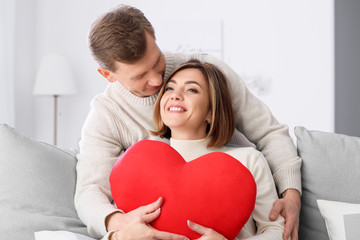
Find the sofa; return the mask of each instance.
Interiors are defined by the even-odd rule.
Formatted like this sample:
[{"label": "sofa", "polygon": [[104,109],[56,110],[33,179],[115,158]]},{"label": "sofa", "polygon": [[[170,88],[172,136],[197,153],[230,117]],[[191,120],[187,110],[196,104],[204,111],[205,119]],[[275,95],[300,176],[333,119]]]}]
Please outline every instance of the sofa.
[{"label": "sofa", "polygon": [[[66,230],[77,234],[67,239],[88,239],[86,228],[77,215],[73,202],[76,180],[76,150],[64,149],[27,137],[5,124],[0,124],[0,211],[1,215],[0,233],[1,239],[35,239],[35,233],[41,233],[47,230],[54,232]],[[295,127],[295,133],[299,155],[303,159],[302,170],[303,189],[299,236],[299,240],[339,240],[344,239],[351,240],[360,239],[360,138],[338,134],[307,130],[303,127]],[[40,239],[39,234],[36,239]]]}]

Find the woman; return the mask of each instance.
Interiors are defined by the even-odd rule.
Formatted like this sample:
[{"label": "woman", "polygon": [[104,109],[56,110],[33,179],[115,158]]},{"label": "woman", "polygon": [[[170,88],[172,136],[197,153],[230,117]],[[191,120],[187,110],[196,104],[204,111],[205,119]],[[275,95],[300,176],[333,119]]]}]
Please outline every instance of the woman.
[{"label": "woman", "polygon": [[[155,105],[154,118],[156,130],[151,133],[166,138],[170,138],[170,145],[181,154],[187,162],[211,152],[224,152],[237,159],[251,171],[257,186],[257,193],[254,211],[236,239],[267,239],[271,240],[282,239],[284,228],[284,220],[281,216],[275,221],[270,221],[268,216],[277,197],[275,186],[270,170],[265,159],[261,153],[253,148],[239,148],[226,146],[233,134],[235,127],[235,121],[229,91],[225,77],[215,66],[208,63],[202,63],[196,60],[192,60],[182,65],[173,72],[165,82]],[[210,229],[195,223],[189,222],[189,227],[202,235],[201,239],[226,239],[222,235]]]}]

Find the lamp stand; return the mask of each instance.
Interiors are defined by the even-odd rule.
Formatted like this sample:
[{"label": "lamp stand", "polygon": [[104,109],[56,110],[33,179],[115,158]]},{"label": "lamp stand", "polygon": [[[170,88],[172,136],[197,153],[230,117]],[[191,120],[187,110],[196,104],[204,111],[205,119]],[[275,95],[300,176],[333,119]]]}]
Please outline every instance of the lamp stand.
[{"label": "lamp stand", "polygon": [[53,95],[54,97],[54,145],[57,145],[57,105],[58,95]]}]

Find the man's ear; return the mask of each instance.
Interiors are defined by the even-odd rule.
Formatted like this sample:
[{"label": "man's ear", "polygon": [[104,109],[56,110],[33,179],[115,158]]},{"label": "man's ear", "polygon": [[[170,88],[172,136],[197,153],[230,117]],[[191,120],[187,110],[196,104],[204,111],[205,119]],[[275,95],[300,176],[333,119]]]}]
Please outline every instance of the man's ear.
[{"label": "man's ear", "polygon": [[100,67],[96,70],[111,83],[115,82],[117,80],[113,78],[113,76],[112,72],[102,67]]}]

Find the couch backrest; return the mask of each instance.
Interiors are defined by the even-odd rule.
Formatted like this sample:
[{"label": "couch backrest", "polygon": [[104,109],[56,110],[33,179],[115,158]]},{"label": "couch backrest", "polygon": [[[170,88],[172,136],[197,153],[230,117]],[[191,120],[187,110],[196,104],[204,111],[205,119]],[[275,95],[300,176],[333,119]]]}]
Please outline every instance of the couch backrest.
[{"label": "couch backrest", "polygon": [[85,226],[78,217],[74,205],[74,197],[76,178],[76,159],[75,155],[51,145],[42,143],[20,134],[14,129],[4,124],[0,124],[0,211],[1,215],[0,222],[0,233],[1,239],[35,239],[33,232],[43,230],[66,230],[87,235],[87,231]]},{"label": "couch backrest", "polygon": [[360,138],[343,135],[339,134],[316,131],[309,131],[302,127],[295,127],[295,133],[297,140],[297,145],[299,156],[303,159],[302,168],[302,207],[300,215],[300,227],[299,236],[300,240],[329,240],[325,221],[319,210],[317,202],[318,199],[359,204],[360,204]]}]

